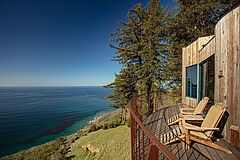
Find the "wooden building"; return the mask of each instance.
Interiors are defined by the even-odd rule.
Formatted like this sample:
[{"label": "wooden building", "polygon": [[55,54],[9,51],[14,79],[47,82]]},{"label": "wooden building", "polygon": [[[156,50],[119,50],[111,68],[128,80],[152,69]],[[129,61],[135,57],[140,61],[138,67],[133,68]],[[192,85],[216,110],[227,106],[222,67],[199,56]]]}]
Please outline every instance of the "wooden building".
[{"label": "wooden building", "polygon": [[[129,104],[131,124],[131,156],[133,160],[138,159],[138,160],[167,159],[175,160],[180,159],[201,160],[206,159],[225,160],[227,159],[236,160],[240,159],[240,108],[240,6],[226,15],[216,24],[214,35],[199,38],[188,46],[182,49],[182,104],[177,104],[156,110],[151,114],[145,117],[141,114],[143,110],[151,104],[145,100],[144,95],[138,95],[133,98]],[[220,130],[215,132],[213,136],[207,138],[209,141],[204,140],[201,138],[194,142],[188,144],[187,135],[192,134],[187,131],[187,127],[177,123],[168,123],[175,117],[181,117],[180,108],[184,104],[189,106],[196,107],[199,101],[206,96],[209,98],[209,104],[204,112],[213,113],[213,107],[209,112],[209,107],[219,102],[228,108],[226,113],[225,110],[215,127]],[[179,135],[184,135],[186,139],[181,139]],[[206,115],[205,120],[208,122],[215,118],[209,120]],[[191,137],[196,140],[196,134]],[[157,94],[153,93],[153,97]]]},{"label": "wooden building", "polygon": [[228,141],[238,146],[240,146],[240,109],[240,6],[223,17],[216,25],[214,35],[199,38],[188,46],[182,49],[182,103],[196,107],[199,101],[205,96],[209,97],[212,104],[219,102],[223,103],[228,106],[227,110],[229,114],[223,133],[227,141]]}]

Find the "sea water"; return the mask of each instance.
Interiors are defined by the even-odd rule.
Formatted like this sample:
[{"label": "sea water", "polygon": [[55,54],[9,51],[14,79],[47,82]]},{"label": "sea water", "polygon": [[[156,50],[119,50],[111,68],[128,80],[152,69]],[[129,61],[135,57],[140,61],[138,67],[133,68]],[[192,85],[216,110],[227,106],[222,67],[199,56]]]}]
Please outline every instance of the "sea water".
[{"label": "sea water", "polygon": [[111,90],[101,87],[24,87],[16,87],[18,88],[10,87],[1,87],[0,92],[0,157],[47,142],[58,138],[59,137],[71,134],[82,128],[92,119],[97,115],[114,110],[113,108],[109,107],[109,101],[103,97],[111,93]]}]

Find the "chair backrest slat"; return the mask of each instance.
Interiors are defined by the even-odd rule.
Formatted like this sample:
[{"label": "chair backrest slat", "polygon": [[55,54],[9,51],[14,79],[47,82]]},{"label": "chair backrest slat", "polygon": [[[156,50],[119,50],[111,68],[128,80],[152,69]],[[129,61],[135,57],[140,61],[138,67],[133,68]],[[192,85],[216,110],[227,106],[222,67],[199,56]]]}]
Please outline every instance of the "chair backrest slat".
[{"label": "chair backrest slat", "polygon": [[[214,128],[215,128],[219,125],[218,124],[223,116],[225,111],[225,106],[224,108],[223,104],[219,103],[217,104],[216,104],[212,106],[211,107],[208,112],[204,120],[201,125],[201,127]],[[206,134],[205,135],[209,137],[211,137],[213,133],[213,131],[208,131],[204,133]]]},{"label": "chair backrest slat", "polygon": [[196,108],[194,112],[194,114],[202,114],[202,113],[204,110],[208,102],[209,98],[208,97],[204,97],[199,103]]}]

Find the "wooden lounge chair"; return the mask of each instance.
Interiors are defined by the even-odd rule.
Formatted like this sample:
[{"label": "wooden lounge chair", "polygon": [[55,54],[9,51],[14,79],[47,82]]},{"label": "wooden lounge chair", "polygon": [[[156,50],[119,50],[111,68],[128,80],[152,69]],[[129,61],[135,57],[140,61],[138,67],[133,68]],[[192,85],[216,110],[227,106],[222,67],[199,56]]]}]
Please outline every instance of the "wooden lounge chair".
[{"label": "wooden lounge chair", "polygon": [[203,112],[206,107],[209,100],[209,99],[208,97],[204,97],[198,104],[196,108],[195,109],[193,108],[187,107],[189,108],[181,107],[180,108],[180,113],[186,115],[186,114],[191,115],[196,115],[203,114]]},{"label": "wooden lounge chair", "polygon": [[219,103],[217,104],[212,106],[209,110],[207,114],[200,127],[190,124],[186,123],[181,126],[180,125],[175,127],[170,131],[160,135],[160,142],[167,145],[168,144],[175,142],[178,140],[182,140],[184,141],[186,145],[186,149],[189,149],[191,141],[192,142],[196,142],[213,148],[227,153],[232,154],[233,153],[229,150],[220,146],[219,145],[214,143],[215,137],[213,137],[213,132],[215,131],[219,131],[219,128],[217,128],[218,125],[226,110],[226,108],[222,106],[224,105]]},{"label": "wooden lounge chair", "polygon": [[[202,115],[204,110],[206,107],[209,99],[208,97],[204,97],[198,104],[196,108],[195,109],[190,107],[182,107],[178,108],[180,109],[180,114],[178,114],[172,117],[167,120],[167,124],[170,125],[177,123],[180,121],[182,121],[183,115]],[[193,116],[191,116],[191,118],[188,119],[192,119],[194,120]],[[189,116],[184,116],[187,117]],[[198,117],[197,119],[199,119]]]}]

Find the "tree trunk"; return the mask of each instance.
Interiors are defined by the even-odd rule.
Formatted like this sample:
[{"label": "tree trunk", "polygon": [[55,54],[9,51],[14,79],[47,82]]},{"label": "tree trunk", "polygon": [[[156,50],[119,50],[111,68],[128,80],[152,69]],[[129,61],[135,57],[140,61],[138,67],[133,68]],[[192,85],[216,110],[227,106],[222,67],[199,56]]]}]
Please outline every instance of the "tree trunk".
[{"label": "tree trunk", "polygon": [[154,106],[154,111],[155,113],[158,109],[158,93],[156,92],[154,92],[154,97],[153,101],[154,105],[153,108]]},{"label": "tree trunk", "polygon": [[125,107],[125,111],[124,120],[124,124],[126,124],[126,120],[127,110]]},{"label": "tree trunk", "polygon": [[148,107],[146,108],[148,108],[147,115],[148,116],[153,113],[153,105],[152,101],[153,101],[151,97],[151,91],[149,86],[147,89],[147,103]]},{"label": "tree trunk", "polygon": [[121,107],[121,113],[120,118],[120,122],[122,125],[123,117],[123,107]]}]

